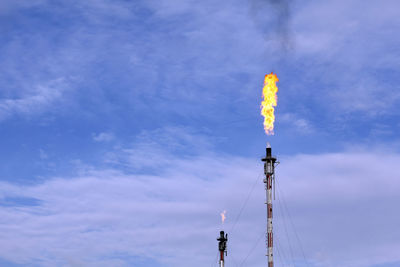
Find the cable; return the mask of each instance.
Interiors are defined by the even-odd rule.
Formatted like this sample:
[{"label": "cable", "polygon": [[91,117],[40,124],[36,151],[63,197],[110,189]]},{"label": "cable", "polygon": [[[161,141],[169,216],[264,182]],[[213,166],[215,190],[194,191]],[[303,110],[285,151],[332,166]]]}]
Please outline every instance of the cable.
[{"label": "cable", "polygon": [[[289,247],[290,254],[292,261],[293,266],[295,262],[294,259],[293,249],[292,248],[290,239],[286,220],[284,212],[283,205],[281,203],[279,195],[278,194],[277,201],[278,199],[278,204],[282,212],[281,213],[283,221],[283,224],[285,232]],[[280,194],[281,193],[278,189],[278,193]]]},{"label": "cable", "polygon": [[263,231],[261,236],[259,237],[254,245],[248,253],[240,265],[240,266],[244,266],[243,265],[251,254],[252,254],[255,249],[262,238],[264,235],[265,237],[265,232]]},{"label": "cable", "polygon": [[304,250],[300,239],[296,229],[292,220],[291,217],[289,210],[287,207],[284,195],[283,194],[280,189],[278,185],[277,188],[279,192],[282,196],[282,200],[284,204],[284,206],[288,215],[289,219],[290,222],[293,228],[296,238],[301,250],[304,261],[306,264],[306,266],[309,266],[309,264],[305,256]]},{"label": "cable", "polygon": [[233,231],[243,211],[245,207],[246,206],[249,199],[257,183],[257,182],[262,174],[259,174],[254,182],[254,183],[249,193],[248,193],[247,197],[240,210],[235,220],[233,225],[230,230],[229,234],[232,234]]},{"label": "cable", "polygon": [[[251,195],[261,175],[262,174],[259,174],[254,182],[254,183],[245,200],[235,220],[233,225],[230,230],[229,233],[231,235],[237,223],[240,218],[243,211],[246,206]],[[238,266],[238,265],[235,258],[234,259],[233,254],[231,254],[233,260],[235,265]],[[217,252],[216,260],[213,261],[212,265],[214,265],[216,261],[218,264],[218,254]]]},{"label": "cable", "polygon": [[[284,248],[280,246],[279,239],[276,234],[275,232],[275,234],[276,238],[274,238],[277,250],[278,254],[279,253],[278,255],[281,261],[282,265],[282,266],[286,266],[286,253],[284,252]],[[289,265],[290,267],[290,264]]]},{"label": "cable", "polygon": [[[254,190],[256,185],[257,185],[257,182],[261,176],[261,174],[259,174],[256,178],[245,200],[242,205],[240,210],[229,232],[228,232],[231,236],[233,232],[233,231],[243,212],[249,200],[251,195]],[[234,262],[235,266],[239,266],[237,263],[236,259],[233,256],[233,254],[231,254],[232,258]]]},{"label": "cable", "polygon": [[282,260],[283,255],[282,254],[280,251],[279,246],[277,240],[278,242],[278,238],[275,238],[276,241],[275,241],[277,254],[280,260],[281,264],[282,267],[284,267],[286,265],[284,260]]},{"label": "cable", "polygon": [[231,252],[230,256],[233,260],[235,266],[239,266],[237,262],[232,253]]},{"label": "cable", "polygon": [[[287,259],[289,259],[290,258],[286,256],[287,254],[283,246],[281,246],[280,245],[279,241],[280,239],[278,237],[273,239],[276,241],[277,245],[279,245],[280,247],[281,253],[283,258],[285,259],[285,263],[284,263],[286,266],[286,263],[290,266],[290,263],[287,263],[286,260]],[[283,212],[281,205],[278,205],[276,209],[276,212],[277,216],[279,211],[279,216],[283,218],[284,215]],[[274,235],[277,235],[277,232],[275,232]],[[289,262],[289,260],[287,261]]]}]

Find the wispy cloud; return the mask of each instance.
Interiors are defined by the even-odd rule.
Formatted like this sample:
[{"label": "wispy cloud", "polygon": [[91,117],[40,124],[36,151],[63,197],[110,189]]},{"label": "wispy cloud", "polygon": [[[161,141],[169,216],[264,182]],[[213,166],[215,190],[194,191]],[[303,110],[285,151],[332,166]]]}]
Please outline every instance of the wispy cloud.
[{"label": "wispy cloud", "polygon": [[[2,237],[0,257],[13,262],[24,264],[39,262],[43,266],[70,264],[77,262],[86,266],[105,266],[112,261],[114,266],[128,266],[137,263],[138,259],[150,259],[164,266],[183,266],[182,262],[192,262],[192,266],[207,266],[212,262],[216,252],[215,237],[220,229],[219,211],[226,209],[231,215],[226,221],[225,230],[229,232],[235,221],[235,217],[255,181],[257,185],[234,231],[230,232],[229,250],[231,256],[226,259],[233,265],[233,255],[236,260],[242,260],[265,229],[264,188],[262,182],[262,167],[258,160],[222,155],[201,154],[187,159],[164,152],[168,159],[167,165],[152,174],[129,174],[113,168],[105,169],[94,168],[76,177],[55,178],[36,185],[22,186],[1,182],[1,192],[14,195],[14,199],[23,194],[24,198],[37,199],[40,205],[13,206],[11,202],[0,208]],[[282,253],[290,251],[283,226],[289,222],[284,222],[282,200],[287,205],[300,237],[308,260],[318,266],[370,266],[383,262],[400,260],[394,234],[399,221],[393,211],[399,199],[397,193],[400,188],[395,170],[400,157],[396,153],[362,152],[282,157],[277,172],[278,186],[275,219],[276,235]],[[265,261],[263,242],[260,242],[248,264],[255,267]],[[292,248],[296,261],[303,261],[299,245],[294,242]],[[158,163],[157,155],[150,153],[146,156]],[[295,240],[293,229],[289,229],[289,237]],[[380,225],[380,232],[370,232]],[[347,247],[340,246],[346,241]],[[370,162],[379,162],[376,166]],[[131,160],[124,160],[125,164]]]},{"label": "wispy cloud", "polygon": [[314,131],[313,127],[309,121],[307,119],[303,118],[299,118],[299,116],[293,113],[285,113],[279,115],[279,123],[282,123],[287,125],[290,129],[294,130],[298,133],[303,134],[309,134],[313,132]]},{"label": "wispy cloud", "polygon": [[106,132],[100,132],[102,133],[94,134],[93,135],[93,140],[97,142],[107,142],[111,141],[115,138],[114,134]]},{"label": "wispy cloud", "polygon": [[179,157],[186,158],[194,158],[199,155],[206,154],[213,154],[211,138],[201,133],[189,128],[181,127],[166,127],[149,131],[143,131],[137,135],[135,139],[130,146],[121,147],[117,146],[106,154],[105,162],[109,164],[114,164],[114,166],[123,166],[136,171],[146,169],[148,172],[149,168],[153,171],[163,172],[170,169],[170,168]]},{"label": "wispy cloud", "polygon": [[[202,127],[212,120],[231,135],[229,150],[254,146],[254,124],[244,123],[245,127],[237,131],[227,128],[225,123],[246,117],[257,116],[263,76],[266,72],[276,71],[281,79],[277,122],[288,126],[289,134],[296,136],[320,133],[321,116],[330,122],[361,112],[369,117],[395,113],[398,102],[398,41],[394,25],[398,25],[397,2],[389,0],[378,8],[363,1],[309,2],[293,2],[292,24],[296,49],[282,58],[274,40],[266,41],[249,16],[249,6],[241,1],[92,1],[66,3],[46,1],[3,1],[0,5],[7,6],[1,13],[13,18],[0,45],[2,60],[0,68],[0,120],[45,114],[59,108],[68,100],[75,108],[67,110],[78,122],[68,122],[69,129],[73,128],[74,142],[66,138],[64,146],[75,143],[74,157],[83,151],[76,139],[114,144],[110,151],[102,151],[100,162],[75,161],[79,174],[66,177],[60,173],[38,184],[22,185],[4,181],[0,183],[0,231],[0,258],[26,265],[55,266],[66,265],[102,266],[179,266],[190,261],[194,267],[211,265],[216,253],[216,235],[220,229],[220,211],[225,210],[230,214],[224,227],[230,234],[228,264],[243,259],[265,229],[265,195],[260,161],[216,151],[210,136],[215,134]],[[365,267],[389,261],[399,261],[396,229],[400,222],[393,211],[400,200],[397,193],[400,188],[396,170],[400,156],[393,152],[350,150],[346,152],[282,157],[277,171],[278,187],[275,218],[276,239],[282,252],[290,250],[284,228],[285,222],[279,202],[285,200],[303,244],[306,257],[316,266],[348,266]],[[121,128],[113,134],[102,129],[86,130],[86,126],[96,116],[102,119],[92,123],[104,125],[107,118]],[[262,238],[247,266],[259,266],[265,263],[265,247]],[[234,232],[230,232],[234,219],[254,182],[256,186]],[[65,151],[47,148],[56,146],[54,141],[43,151],[33,148],[35,155],[58,157]],[[372,133],[381,136],[394,131],[383,122]],[[122,129],[129,133],[122,142],[116,132]],[[297,246],[292,257],[303,262]],[[76,77],[73,91],[66,77]],[[65,123],[49,129],[64,129]],[[188,128],[175,126],[189,124]]]},{"label": "wispy cloud", "polygon": [[[312,77],[319,80],[318,87],[313,90],[313,96],[321,103],[325,103],[331,110],[337,114],[356,112],[363,112],[367,116],[375,116],[382,113],[393,113],[400,99],[398,93],[398,83],[397,79],[386,80],[388,74],[399,67],[399,61],[389,59],[398,58],[398,52],[392,49],[398,45],[399,40],[393,37],[393,32],[399,21],[398,11],[394,7],[395,1],[387,1],[378,12],[374,3],[362,1],[337,1],[332,3],[324,2],[313,3],[309,5],[301,5],[293,17],[293,22],[296,39],[296,51],[292,56],[302,66],[304,77]],[[364,9],[364,12],[360,13],[354,11]],[[304,84],[310,86],[309,82]],[[304,88],[301,92],[308,89]]]},{"label": "wispy cloud", "polygon": [[20,97],[14,98],[4,99],[0,99],[0,119],[4,119],[15,114],[20,115],[32,116],[33,115],[44,111],[57,101],[61,99],[67,87],[64,79],[61,78],[42,85],[38,85],[32,89],[27,92],[24,92]]}]

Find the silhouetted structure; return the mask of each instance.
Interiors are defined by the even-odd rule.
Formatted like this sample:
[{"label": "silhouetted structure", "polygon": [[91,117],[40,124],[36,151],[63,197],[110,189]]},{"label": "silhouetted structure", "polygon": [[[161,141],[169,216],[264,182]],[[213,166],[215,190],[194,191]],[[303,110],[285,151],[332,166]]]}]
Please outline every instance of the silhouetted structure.
[{"label": "silhouetted structure", "polygon": [[227,248],[227,243],[228,237],[227,239],[227,234],[224,233],[224,231],[220,231],[220,236],[217,240],[219,241],[218,246],[220,253],[220,258],[219,263],[220,267],[224,267],[224,254],[225,256],[227,255],[226,246]]}]

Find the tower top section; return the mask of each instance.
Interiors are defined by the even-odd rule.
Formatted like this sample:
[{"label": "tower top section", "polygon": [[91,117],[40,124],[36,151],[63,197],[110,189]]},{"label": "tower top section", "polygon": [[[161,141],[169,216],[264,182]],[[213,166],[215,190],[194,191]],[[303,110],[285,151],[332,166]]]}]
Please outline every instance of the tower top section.
[{"label": "tower top section", "polygon": [[269,162],[270,160],[273,164],[274,163],[276,162],[276,158],[272,156],[272,149],[269,144],[266,149],[266,157],[261,159],[263,160],[261,161]]},{"label": "tower top section", "polygon": [[219,241],[219,251],[224,252],[226,252],[226,244],[228,239],[227,238],[227,234],[224,233],[224,231],[220,231],[220,236],[217,240]]}]

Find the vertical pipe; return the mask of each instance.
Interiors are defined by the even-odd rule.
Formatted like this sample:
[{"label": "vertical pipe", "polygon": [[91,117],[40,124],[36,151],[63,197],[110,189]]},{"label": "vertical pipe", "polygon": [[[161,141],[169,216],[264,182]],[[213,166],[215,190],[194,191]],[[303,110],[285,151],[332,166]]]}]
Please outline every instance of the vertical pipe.
[{"label": "vertical pipe", "polygon": [[273,231],[272,220],[273,216],[272,211],[273,211],[272,206],[272,189],[274,173],[274,169],[276,160],[276,158],[272,157],[271,149],[272,148],[268,146],[266,150],[266,157],[261,160],[265,162],[264,165],[264,169],[265,177],[264,182],[266,185],[266,193],[267,215],[267,249],[268,263],[268,267],[274,267],[273,260]]},{"label": "vertical pipe", "polygon": [[228,239],[227,238],[227,234],[225,235],[224,231],[220,231],[220,236],[217,240],[219,241],[218,246],[218,247],[220,254],[219,266],[222,267],[224,267],[224,253],[226,253],[226,244]]},{"label": "vertical pipe", "polygon": [[273,237],[272,216],[272,176],[268,174],[267,174],[266,180],[267,178],[267,233],[268,247],[267,251],[268,257],[268,267],[273,267]]}]

